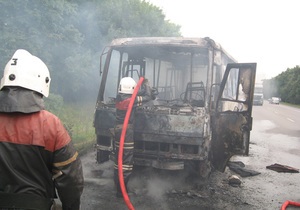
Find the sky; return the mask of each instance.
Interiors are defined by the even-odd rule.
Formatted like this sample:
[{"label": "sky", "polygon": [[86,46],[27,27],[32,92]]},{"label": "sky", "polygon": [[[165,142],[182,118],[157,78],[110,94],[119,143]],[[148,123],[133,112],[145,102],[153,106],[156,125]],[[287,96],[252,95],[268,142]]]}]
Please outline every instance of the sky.
[{"label": "sky", "polygon": [[166,16],[166,20],[181,26],[181,32],[184,37],[209,37],[219,44],[240,63],[253,62],[257,62],[257,72],[256,77],[258,81],[275,77],[289,68],[293,68],[300,64],[300,0],[145,0],[148,2],[160,8]]}]

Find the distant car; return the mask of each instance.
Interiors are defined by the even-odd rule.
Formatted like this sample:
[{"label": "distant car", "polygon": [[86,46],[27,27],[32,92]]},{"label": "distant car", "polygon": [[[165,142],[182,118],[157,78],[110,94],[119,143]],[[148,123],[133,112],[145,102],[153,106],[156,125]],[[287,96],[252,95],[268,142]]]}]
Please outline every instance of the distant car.
[{"label": "distant car", "polygon": [[280,105],[279,104],[280,100],[281,99],[277,97],[273,97],[269,99],[269,103],[274,104]]}]

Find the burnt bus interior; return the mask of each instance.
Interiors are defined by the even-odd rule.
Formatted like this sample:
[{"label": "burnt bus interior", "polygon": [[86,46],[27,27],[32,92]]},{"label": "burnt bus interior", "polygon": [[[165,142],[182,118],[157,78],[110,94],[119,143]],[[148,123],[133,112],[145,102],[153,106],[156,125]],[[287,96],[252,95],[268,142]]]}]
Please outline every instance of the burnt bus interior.
[{"label": "burnt bus interior", "polygon": [[147,46],[137,46],[135,47],[122,47],[113,51],[109,68],[108,76],[109,80],[105,87],[104,100],[115,97],[117,93],[117,89],[120,79],[125,76],[130,76],[138,81],[140,76],[143,76],[144,78],[149,80],[151,86],[158,91],[157,100],[161,103],[178,103],[193,102],[195,106],[204,106],[208,69],[208,49],[202,48],[189,49],[185,47],[177,47],[163,46],[159,47]]},{"label": "burnt bus interior", "polygon": [[158,43],[121,44],[113,45],[104,50],[101,60],[101,83],[96,108],[94,123],[97,136],[97,162],[101,163],[113,158],[113,131],[115,116],[115,99],[121,77],[130,76],[137,82],[142,75],[156,92],[156,99],[138,107],[135,113],[134,132],[135,145],[134,156],[135,165],[151,166],[156,168],[174,170],[183,169],[187,163],[195,163],[198,171],[208,162],[211,143],[211,116],[217,109],[223,111],[240,111],[247,110],[247,106],[240,107],[236,101],[245,102],[239,93],[241,89],[237,81],[242,72],[237,69],[229,74],[223,95],[224,100],[216,104],[220,88],[220,84],[227,64],[236,62],[228,54],[207,40],[200,45],[187,43],[174,44]]}]

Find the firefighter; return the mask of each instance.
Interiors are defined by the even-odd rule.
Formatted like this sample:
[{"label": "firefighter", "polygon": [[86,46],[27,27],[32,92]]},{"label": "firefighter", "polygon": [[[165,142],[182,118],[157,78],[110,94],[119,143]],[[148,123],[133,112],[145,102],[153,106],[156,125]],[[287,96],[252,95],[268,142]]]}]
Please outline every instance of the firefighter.
[{"label": "firefighter", "polygon": [[83,189],[83,174],[81,162],[73,145],[70,137],[59,118],[44,109],[44,104],[43,97],[48,97],[50,84],[50,75],[47,66],[38,57],[31,55],[27,50],[19,49],[14,54],[5,67],[3,76],[0,86],[0,172],[1,176],[0,181],[0,209],[30,209],[47,210],[53,207],[57,192],[64,210],[76,210],[80,209],[80,199]]},{"label": "firefighter", "polygon": [[[116,195],[118,197],[122,197],[118,174],[118,158],[119,146],[122,130],[123,125],[125,117],[132,95],[137,84],[133,78],[129,77],[125,77],[121,79],[119,86],[118,94],[116,98],[116,115],[115,138],[115,153],[114,176],[114,180],[117,192]],[[124,139],[123,164],[122,168],[123,170],[124,181],[126,190],[127,192],[127,185],[131,174],[133,169],[133,151],[134,147],[133,130],[134,111],[137,106],[141,106],[142,104],[151,100],[155,99],[155,97],[152,93],[152,90],[148,83],[149,82],[145,79],[139,91],[135,100],[127,128],[126,135]]]}]

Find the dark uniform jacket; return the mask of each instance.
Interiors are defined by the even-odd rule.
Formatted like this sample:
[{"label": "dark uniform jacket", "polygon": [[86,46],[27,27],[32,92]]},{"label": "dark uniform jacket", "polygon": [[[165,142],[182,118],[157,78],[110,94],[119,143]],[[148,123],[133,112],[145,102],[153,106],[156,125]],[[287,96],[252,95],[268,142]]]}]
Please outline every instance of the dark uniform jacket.
[{"label": "dark uniform jacket", "polygon": [[[81,163],[78,154],[72,144],[70,136],[59,119],[54,115],[47,111],[42,109],[43,105],[39,97],[35,92],[26,90],[12,89],[6,89],[0,92],[0,208],[12,208],[49,209],[52,200],[56,197],[55,187],[62,203],[64,209],[79,209],[80,203],[80,199],[83,189],[83,176]],[[25,102],[19,100],[24,94],[27,95]],[[37,106],[32,106],[33,102]]]}]

